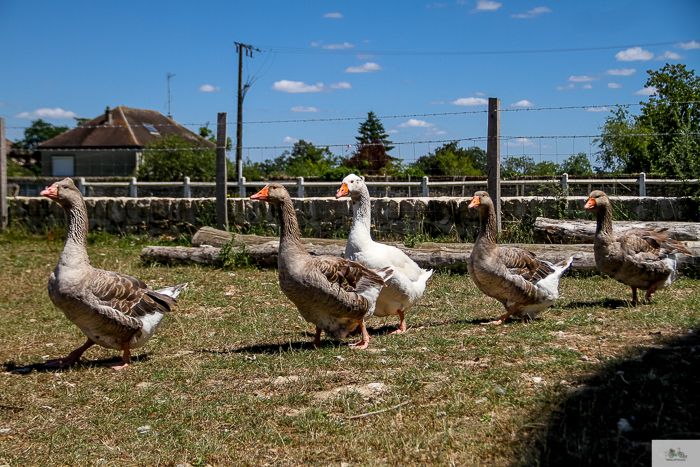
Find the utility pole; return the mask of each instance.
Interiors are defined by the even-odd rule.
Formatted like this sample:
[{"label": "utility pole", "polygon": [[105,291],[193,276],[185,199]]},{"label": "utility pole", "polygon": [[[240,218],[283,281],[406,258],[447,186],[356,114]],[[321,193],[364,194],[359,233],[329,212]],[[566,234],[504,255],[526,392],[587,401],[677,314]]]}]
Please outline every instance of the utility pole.
[{"label": "utility pole", "polygon": [[216,200],[217,222],[217,228],[221,230],[228,230],[227,193],[228,194],[226,159],[227,123],[227,113],[218,113],[217,120],[217,136],[216,159]]},{"label": "utility pole", "polygon": [[6,229],[8,222],[7,183],[7,166],[6,153],[9,148],[6,147],[6,138],[5,119],[0,117],[0,231],[4,231]]},{"label": "utility pole", "polygon": [[170,79],[177,75],[168,73],[167,75],[168,93],[168,113],[167,117],[171,119],[172,119],[170,104],[171,104],[170,82]]},{"label": "utility pole", "polygon": [[237,135],[236,158],[236,164],[237,180],[240,180],[242,176],[242,124],[243,102],[246,93],[252,84],[250,81],[244,85],[242,80],[243,54],[245,50],[245,55],[253,58],[253,50],[260,52],[260,50],[250,45],[234,42],[236,45],[236,49],[239,55],[238,82],[237,120]]}]

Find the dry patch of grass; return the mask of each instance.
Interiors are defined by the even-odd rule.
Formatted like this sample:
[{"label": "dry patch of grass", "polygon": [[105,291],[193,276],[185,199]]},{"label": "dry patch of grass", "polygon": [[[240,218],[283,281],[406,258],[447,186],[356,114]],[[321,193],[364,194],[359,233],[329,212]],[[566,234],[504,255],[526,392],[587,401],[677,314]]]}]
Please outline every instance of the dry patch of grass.
[{"label": "dry patch of grass", "polygon": [[[540,318],[528,323],[511,321],[505,326],[484,328],[478,324],[502,313],[502,307],[479,292],[465,275],[435,274],[422,301],[408,313],[409,331],[400,337],[387,334],[398,326],[397,319],[371,319],[368,325],[372,338],[369,351],[356,351],[322,336],[321,349],[311,348],[313,329],[279,291],[275,270],[242,269],[227,271],[195,266],[162,267],[142,264],[137,256],[146,239],[101,237],[88,248],[94,266],[131,274],[157,287],[188,281],[191,287],[181,296],[181,310],[167,317],[163,327],[125,372],[114,372],[101,364],[118,358],[117,351],[90,348],[79,365],[64,371],[45,371],[40,365],[45,359],[64,356],[85,339],[51,303],[44,288],[62,247],[61,239],[8,234],[0,238],[0,315],[0,465],[176,465],[340,465],[476,465],[649,464],[651,438],[698,438],[696,387],[700,387],[700,343],[697,336],[700,301],[700,280],[680,279],[672,289],[659,292],[655,304],[630,307],[630,289],[601,276],[564,277],[561,300]],[[633,431],[618,430],[620,418],[627,419]]]}]

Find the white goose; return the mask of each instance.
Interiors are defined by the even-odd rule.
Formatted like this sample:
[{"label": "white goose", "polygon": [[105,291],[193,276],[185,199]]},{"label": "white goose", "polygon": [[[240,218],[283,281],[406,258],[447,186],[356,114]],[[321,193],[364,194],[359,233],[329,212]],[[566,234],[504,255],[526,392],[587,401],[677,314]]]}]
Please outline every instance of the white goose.
[{"label": "white goose", "polygon": [[400,326],[391,334],[400,334],[405,332],[407,328],[404,313],[422,297],[428,280],[434,271],[422,269],[401,250],[393,246],[373,241],[370,230],[371,224],[371,209],[369,192],[365,183],[360,177],[354,174],[349,174],[344,180],[335,197],[351,196],[353,211],[353,222],[346,246],[345,257],[350,260],[360,262],[373,269],[377,268],[392,267],[394,274],[380,294],[378,298],[374,315],[381,316],[398,315],[400,319]]},{"label": "white goose", "polygon": [[87,211],[83,197],[70,178],[66,178],[43,190],[40,195],[56,201],[63,207],[67,217],[67,232],[65,245],[58,264],[48,280],[48,292],[52,301],[88,338],[85,344],[72,352],[66,357],[46,362],[47,367],[67,367],[77,362],[85,351],[95,344],[124,352],[120,362],[105,365],[119,371],[130,364],[130,350],[142,347],[155,333],[160,326],[165,312],[173,311],[177,306],[176,296],[186,287],[187,283],[155,291],[138,279],[118,273],[94,268],[90,265],[86,248],[88,227]]}]

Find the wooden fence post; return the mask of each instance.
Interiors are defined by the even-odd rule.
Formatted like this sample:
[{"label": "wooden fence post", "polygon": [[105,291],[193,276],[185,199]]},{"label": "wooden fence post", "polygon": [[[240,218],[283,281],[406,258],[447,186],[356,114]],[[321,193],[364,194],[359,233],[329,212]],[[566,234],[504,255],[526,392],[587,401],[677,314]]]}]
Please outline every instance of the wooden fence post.
[{"label": "wooden fence post", "polygon": [[7,176],[7,159],[6,134],[5,119],[0,117],[0,231],[5,231],[8,223],[8,210],[7,193],[8,189]]},{"label": "wooden fence post", "polygon": [[217,126],[216,170],[216,201],[217,223],[217,228],[221,230],[227,230],[228,224],[227,197],[227,178],[226,155],[227,133],[227,113],[218,113]]},{"label": "wooden fence post", "polygon": [[488,132],[488,138],[486,141],[486,172],[487,190],[493,202],[493,206],[496,210],[496,228],[501,232],[501,100],[495,97],[489,97]]}]

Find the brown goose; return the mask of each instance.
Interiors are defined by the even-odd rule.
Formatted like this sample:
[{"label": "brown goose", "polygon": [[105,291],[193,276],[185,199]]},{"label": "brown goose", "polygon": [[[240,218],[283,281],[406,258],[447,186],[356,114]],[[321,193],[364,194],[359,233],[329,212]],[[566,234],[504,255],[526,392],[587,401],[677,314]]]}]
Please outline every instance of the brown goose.
[{"label": "brown goose", "polygon": [[160,326],[165,312],[172,311],[177,307],[176,297],[187,283],[155,291],[138,279],[114,272],[93,268],[90,264],[86,248],[88,227],[87,211],[83,197],[70,178],[66,178],[43,190],[40,195],[56,201],[63,207],[67,217],[67,232],[65,245],[58,264],[48,280],[48,292],[52,301],[88,338],[87,342],[66,357],[46,362],[49,367],[67,367],[78,361],[83,353],[94,344],[109,348],[123,351],[122,361],[105,365],[119,371],[130,364],[130,350],[142,347],[154,334]]},{"label": "brown goose", "polygon": [[370,338],[363,321],[374,312],[377,299],[381,291],[394,272],[389,267],[374,271],[359,263],[331,255],[312,256],[304,249],[300,239],[298,223],[291,199],[286,189],[280,183],[271,183],[250,198],[269,202],[278,209],[280,217],[280,242],[278,258],[279,281],[281,290],[297,307],[302,317],[316,326],[314,345],[319,346],[321,329],[335,339],[342,339],[359,327],[362,337],[360,341],[350,346],[358,349],[367,349]]},{"label": "brown goose", "polygon": [[613,233],[613,220],[612,205],[607,195],[603,191],[597,190],[590,193],[589,198],[584,208],[595,212],[597,217],[597,227],[594,242],[594,254],[597,270],[632,288],[632,304],[638,304],[637,289],[647,290],[645,298],[650,302],[655,291],[670,286],[676,276],[677,253],[692,254],[682,243],[671,238],[667,228],[642,228],[626,230],[617,234]]},{"label": "brown goose", "polygon": [[501,302],[508,311],[496,320],[481,325],[500,324],[513,315],[522,318],[533,317],[551,305],[558,297],[558,286],[560,278],[572,263],[573,257],[556,264],[538,260],[532,252],[512,247],[500,247],[496,242],[496,218],[493,202],[487,192],[481,191],[475,193],[469,208],[478,208],[480,219],[480,230],[468,262],[468,273],[478,288],[487,295]]}]

